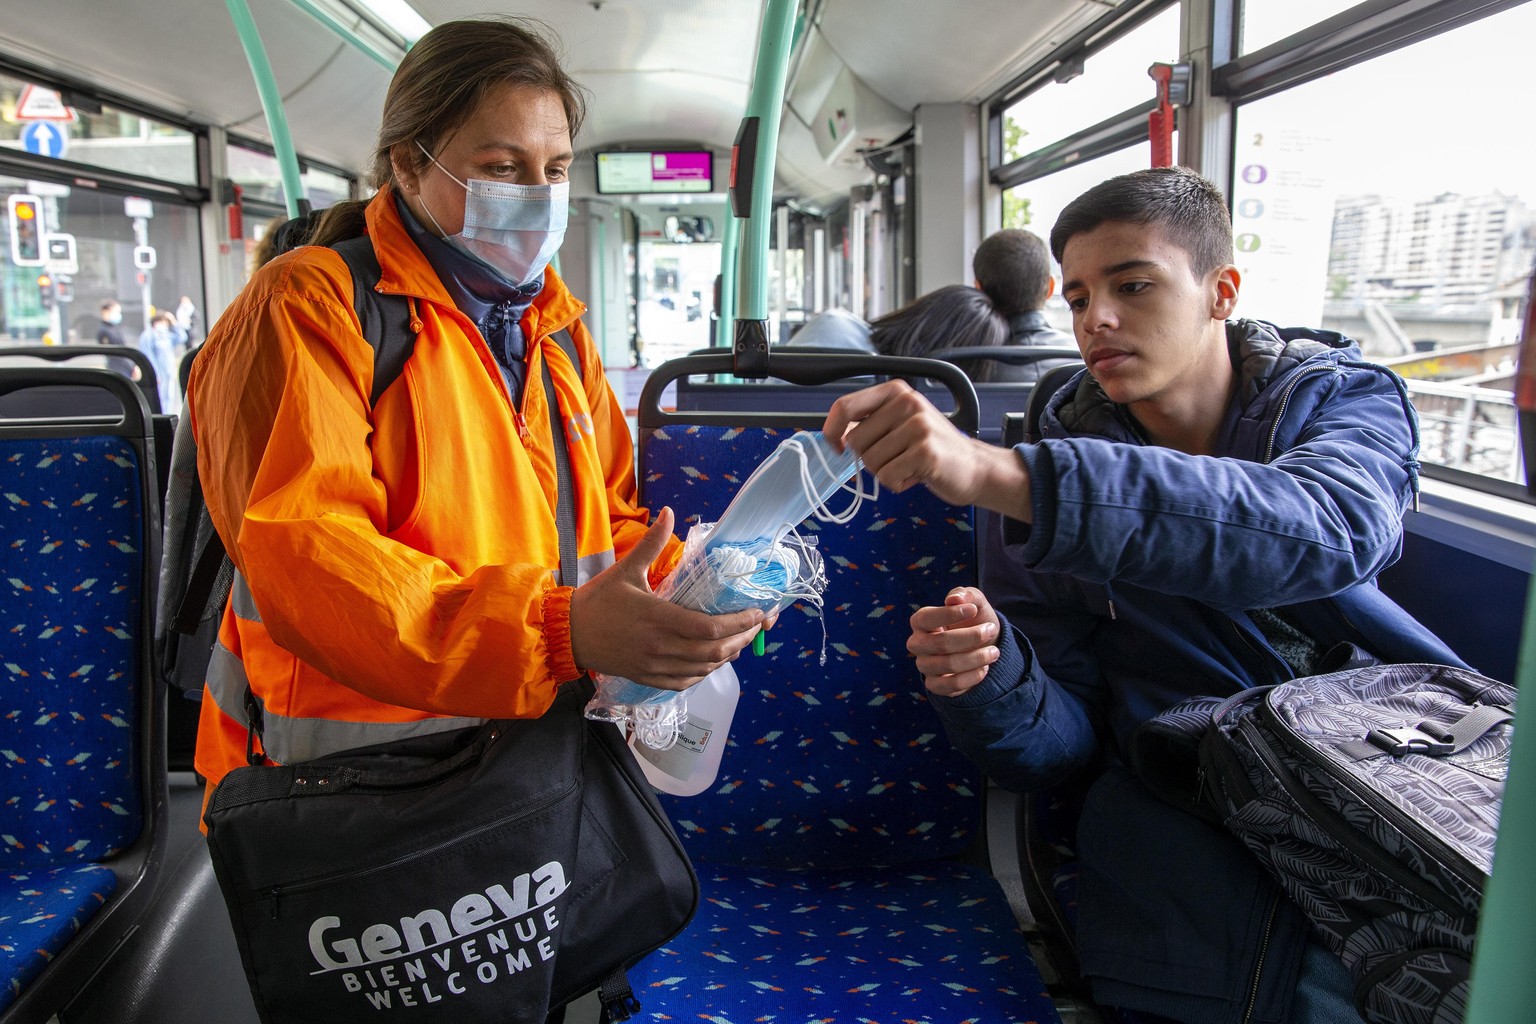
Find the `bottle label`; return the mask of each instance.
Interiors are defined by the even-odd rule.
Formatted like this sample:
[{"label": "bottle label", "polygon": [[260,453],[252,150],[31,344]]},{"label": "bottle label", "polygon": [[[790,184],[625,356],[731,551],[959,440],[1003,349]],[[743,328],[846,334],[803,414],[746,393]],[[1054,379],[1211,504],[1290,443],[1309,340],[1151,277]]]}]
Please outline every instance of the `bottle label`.
[{"label": "bottle label", "polygon": [[687,719],[681,726],[676,744],[665,750],[657,750],[640,743],[631,745],[636,755],[646,760],[668,775],[679,780],[686,780],[691,773],[695,760],[705,751],[712,739],[714,730],[713,723],[690,713]]}]

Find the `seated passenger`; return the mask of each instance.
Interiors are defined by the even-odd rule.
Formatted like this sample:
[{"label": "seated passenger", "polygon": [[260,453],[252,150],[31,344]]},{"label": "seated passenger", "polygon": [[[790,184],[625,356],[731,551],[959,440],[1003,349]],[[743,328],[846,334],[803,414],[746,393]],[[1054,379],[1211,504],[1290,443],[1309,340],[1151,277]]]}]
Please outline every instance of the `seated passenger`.
[{"label": "seated passenger", "polygon": [[[1046,245],[1037,235],[1022,229],[1005,229],[994,233],[982,242],[973,257],[972,266],[976,287],[985,292],[1008,323],[1008,345],[1055,347],[1073,347],[1074,338],[1050,327],[1042,308],[1054,292],[1055,282]],[[1047,370],[1076,360],[1052,359],[1021,365],[998,363],[990,379],[1002,381],[1037,381]]]},{"label": "seated passenger", "polygon": [[[1008,324],[984,293],[967,285],[950,285],[935,290],[868,324],[841,309],[830,309],[814,316],[791,338],[790,345],[848,348],[888,355],[924,357],[939,349],[966,346],[1001,346],[1007,342]],[[956,363],[976,382],[992,380],[999,364],[989,360],[964,360]]]},{"label": "seated passenger", "polygon": [[913,614],[909,647],[951,739],[1003,786],[1026,792],[1077,778],[1093,779],[1078,831],[1080,963],[1099,1001],[1189,1022],[1357,1022],[1344,964],[1309,938],[1307,922],[1236,839],[1153,795],[1123,764],[1130,735],[1145,720],[1194,695],[1218,696],[1323,671],[1347,653],[1387,661],[1462,664],[1451,649],[1376,589],[1375,578],[1401,551],[1402,515],[1417,489],[1415,414],[1397,377],[1361,361],[1357,344],[1339,334],[1232,317],[1240,288],[1226,203],[1215,187],[1188,169],[1163,168],[1112,178],[1074,200],[1051,233],[1086,370],[1054,397],[1043,419],[1043,441],[1004,450],[965,437],[902,381],[889,382],[840,398],[827,417],[825,433],[853,446],[884,485],[900,490],[922,482],[941,498],[998,512],[998,530],[987,538],[980,589],[961,588]]},{"label": "seated passenger", "polygon": [[[948,285],[922,296],[907,305],[871,322],[871,340],[877,352],[895,356],[929,357],[937,350],[958,347],[999,347],[1007,343],[1007,322],[984,292],[966,285]],[[983,359],[968,359],[955,362],[975,383],[997,380],[998,363]]]},{"label": "seated passenger", "polygon": [[[681,550],[668,509],[651,519],[637,501],[631,439],[578,302],[548,264],[564,237],[572,140],[584,113],[581,93],[546,40],[512,18],[444,22],[422,37],[402,60],[389,89],[371,174],[374,198],[328,208],[308,245],[267,262],[217,322],[192,369],[188,401],[208,512],[238,571],[210,669],[197,738],[196,767],[210,789],[247,758],[247,700],[260,707],[264,727],[255,757],[293,762],[348,748],[463,727],[483,718],[537,718],[550,708],[558,687],[590,669],[677,691],[705,676],[751,641],[764,617],[759,610],[712,617],[662,600],[651,589]],[[352,306],[353,276],[330,242],[361,235],[365,228],[382,270],[379,291],[405,296],[417,336],[407,366],[374,402],[375,357]],[[556,445],[569,451],[576,512],[576,587],[560,585]],[[568,331],[581,365],[573,368],[556,335]],[[557,437],[548,411],[553,403],[568,428]]]},{"label": "seated passenger", "polygon": [[875,348],[870,339],[870,325],[852,313],[839,308],[830,308],[813,316],[798,330],[791,337],[787,345],[794,347],[813,347],[846,349],[874,354]]}]

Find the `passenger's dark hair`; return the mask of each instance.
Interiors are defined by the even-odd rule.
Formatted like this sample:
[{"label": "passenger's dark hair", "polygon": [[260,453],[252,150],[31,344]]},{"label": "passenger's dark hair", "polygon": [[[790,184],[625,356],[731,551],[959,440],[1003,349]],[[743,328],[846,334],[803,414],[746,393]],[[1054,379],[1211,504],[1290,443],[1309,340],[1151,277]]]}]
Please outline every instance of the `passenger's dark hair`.
[{"label": "passenger's dark hair", "polygon": [[[549,89],[560,97],[574,139],[585,116],[585,100],[581,87],[566,73],[551,42],[532,19],[498,17],[447,22],[432,29],[412,46],[399,66],[388,89],[368,182],[376,190],[394,182],[392,151],[401,146],[401,159],[418,172],[429,162],[416,143],[435,153],[446,139],[466,123],[489,91],[503,85],[528,85]],[[330,206],[313,233],[312,244],[325,245],[363,233],[365,201],[350,201]]]},{"label": "passenger's dark hair", "polygon": [[1035,234],[1021,229],[1006,229],[993,233],[981,243],[973,257],[972,272],[978,284],[1005,317],[1040,308],[1045,304],[1050,287],[1051,263],[1045,242]]},{"label": "passenger's dark hair", "polygon": [[1233,262],[1232,226],[1225,198],[1214,184],[1188,168],[1172,167],[1141,170],[1106,180],[1074,199],[1060,214],[1051,232],[1051,253],[1059,263],[1066,245],[1074,236],[1094,230],[1104,223],[1115,222],[1160,226],[1167,231],[1172,240],[1189,254],[1193,271],[1200,277],[1217,267]]},{"label": "passenger's dark hair", "polygon": [[[1008,322],[985,293],[965,285],[949,285],[920,297],[907,305],[872,322],[870,339],[877,352],[900,356],[927,356],[936,350],[964,346],[1000,346],[1007,343],[1009,336]],[[956,362],[975,382],[991,380],[997,366],[993,360],[965,360]]]},{"label": "passenger's dark hair", "polygon": [[309,244],[309,238],[325,211],[314,211],[285,221],[275,221],[271,223],[253,251],[251,262],[252,272],[269,262],[275,257],[298,247]]}]

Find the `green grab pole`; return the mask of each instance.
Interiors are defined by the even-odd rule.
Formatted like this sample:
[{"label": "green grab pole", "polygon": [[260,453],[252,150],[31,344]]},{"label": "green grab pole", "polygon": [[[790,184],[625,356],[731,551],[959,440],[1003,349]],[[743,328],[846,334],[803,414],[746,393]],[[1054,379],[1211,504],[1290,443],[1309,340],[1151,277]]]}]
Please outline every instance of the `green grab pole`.
[{"label": "green grab pole", "polygon": [[[1472,982],[1465,1024],[1501,1024],[1536,1019],[1536,972],[1532,968],[1532,951],[1536,949],[1536,728],[1521,728],[1517,716],[1507,780],[1503,797],[1492,872],[1485,890],[1473,960]],[[1516,683],[1523,704],[1536,690],[1536,574],[1528,591]]]},{"label": "green grab pole", "polygon": [[733,342],[731,331],[735,319],[738,251],[741,242],[740,221],[730,209],[727,203],[722,248],[720,302],[722,307],[716,311],[718,316],[715,345],[728,350]]},{"label": "green grab pole", "polygon": [[246,0],[225,0],[246,55],[266,119],[281,173],[288,215],[291,219],[300,215],[300,201],[304,195],[298,161],[287,122],[282,99],[259,33]]},{"label": "green grab pole", "polygon": [[607,320],[608,266],[606,242],[607,236],[607,213],[605,209],[602,214],[596,218],[597,236],[597,261],[598,274],[596,308],[598,312],[599,335],[600,341],[599,350],[605,363],[608,363],[610,358],[607,350],[608,324]]},{"label": "green grab pole", "polygon": [[397,69],[398,62],[365,39],[323,7],[309,0],[290,0],[294,5],[321,23],[344,41],[392,73]]},{"label": "green grab pole", "polygon": [[753,80],[746,117],[760,119],[754,158],[749,215],[745,218],[739,276],[737,312],[741,320],[767,322],[767,255],[777,144],[798,0],[766,0]]}]

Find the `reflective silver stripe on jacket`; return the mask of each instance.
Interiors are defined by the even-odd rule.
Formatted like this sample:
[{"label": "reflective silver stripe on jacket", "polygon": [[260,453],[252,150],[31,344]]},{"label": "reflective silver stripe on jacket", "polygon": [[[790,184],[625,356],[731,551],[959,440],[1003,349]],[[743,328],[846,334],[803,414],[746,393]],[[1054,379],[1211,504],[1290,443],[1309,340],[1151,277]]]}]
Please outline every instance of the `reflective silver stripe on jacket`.
[{"label": "reflective silver stripe on jacket", "polygon": [[[610,549],[605,551],[579,558],[577,564],[577,573],[578,585],[585,583],[615,563],[614,552]],[[555,574],[558,578],[558,569]]]},{"label": "reflective silver stripe on jacket", "polygon": [[[362,722],[281,716],[265,708],[262,715],[262,748],[270,759],[285,764],[293,764],[349,749],[477,726],[485,719],[452,717],[403,722]],[[221,643],[216,643],[210,659],[207,680],[209,694],[221,710],[243,727],[250,728],[244,702],[249,680],[242,662]],[[231,609],[240,620],[258,623],[262,621],[249,587],[239,572],[233,574],[230,597]],[[615,562],[612,549],[578,559],[577,571],[579,583],[584,583]]]},{"label": "reflective silver stripe on jacket", "polygon": [[236,616],[243,620],[258,623],[262,621],[248,585],[240,572],[233,571],[229,602]]},{"label": "reflective silver stripe on jacket", "polygon": [[[262,716],[262,747],[269,758],[283,764],[295,764],[345,750],[476,726],[485,720],[474,718],[440,718],[403,722],[356,722],[314,718],[292,718],[264,709]],[[207,680],[208,694],[224,713],[244,727],[249,728],[244,697],[248,685],[242,662],[221,644],[215,644],[210,661]]]}]

